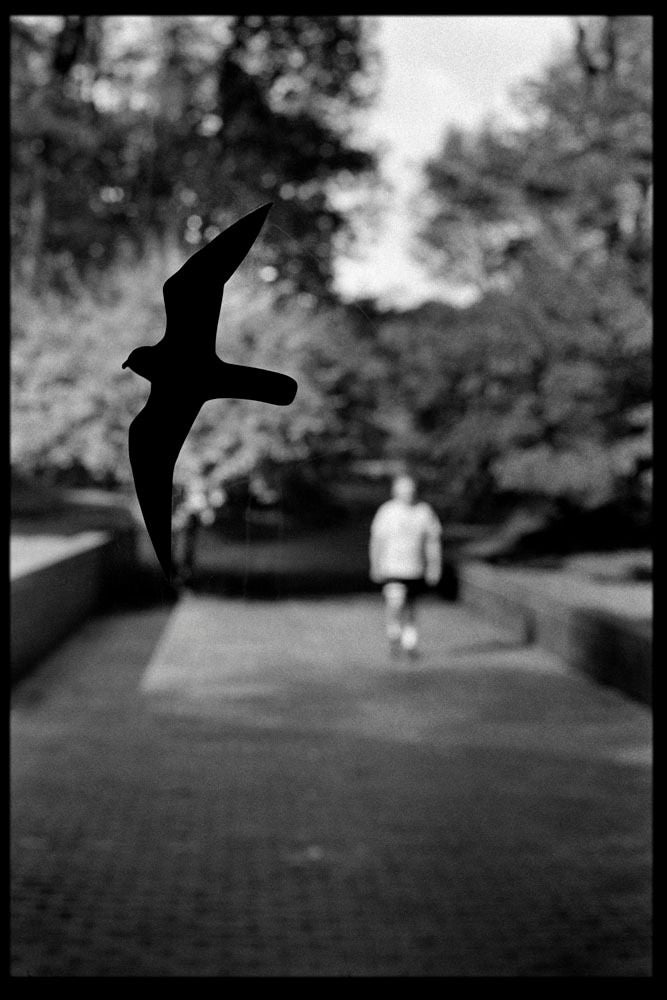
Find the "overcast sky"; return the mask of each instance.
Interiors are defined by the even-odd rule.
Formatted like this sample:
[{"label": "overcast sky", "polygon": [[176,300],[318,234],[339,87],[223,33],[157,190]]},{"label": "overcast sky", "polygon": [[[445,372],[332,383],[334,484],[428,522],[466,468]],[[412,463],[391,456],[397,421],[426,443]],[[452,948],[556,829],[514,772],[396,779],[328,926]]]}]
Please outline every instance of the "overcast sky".
[{"label": "overcast sky", "polygon": [[361,259],[340,259],[337,271],[338,286],[343,296],[377,295],[386,303],[408,306],[430,297],[447,297],[449,293],[443,285],[434,285],[410,255],[411,221],[407,201],[420,181],[419,165],[439,148],[444,132],[449,125],[475,126],[490,114],[506,117],[511,115],[510,90],[523,79],[535,75],[570,41],[572,33],[570,18],[557,16],[497,16],[388,16],[379,18],[377,39],[384,65],[381,89],[375,108],[367,114],[368,135],[383,145],[382,171],[394,187],[381,231],[358,247]]}]

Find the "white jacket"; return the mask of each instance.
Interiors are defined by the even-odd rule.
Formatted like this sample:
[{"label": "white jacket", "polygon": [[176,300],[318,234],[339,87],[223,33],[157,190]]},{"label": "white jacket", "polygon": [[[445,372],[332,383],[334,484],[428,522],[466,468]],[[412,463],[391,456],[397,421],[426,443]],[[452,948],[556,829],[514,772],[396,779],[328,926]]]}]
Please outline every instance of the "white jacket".
[{"label": "white jacket", "polygon": [[431,507],[425,501],[409,505],[393,499],[383,503],[376,513],[371,526],[371,574],[377,579],[418,579],[424,577],[428,566],[429,552],[438,552],[437,564],[439,573],[439,548],[442,529],[439,519]]}]

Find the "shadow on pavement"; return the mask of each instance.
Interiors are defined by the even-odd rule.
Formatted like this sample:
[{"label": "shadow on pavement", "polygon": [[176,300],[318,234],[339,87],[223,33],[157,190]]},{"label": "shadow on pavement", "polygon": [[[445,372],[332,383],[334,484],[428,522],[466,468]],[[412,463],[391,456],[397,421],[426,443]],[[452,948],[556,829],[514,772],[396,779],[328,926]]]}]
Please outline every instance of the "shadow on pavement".
[{"label": "shadow on pavement", "polygon": [[433,602],[422,611],[433,645],[421,661],[388,665],[374,637],[383,638],[379,603],[363,598],[284,605],[185,600],[172,620],[181,623],[157,659],[157,686],[140,687],[143,670],[172,615],[168,606],[94,618],[20,688],[48,694],[40,703],[21,702],[13,714],[12,937],[14,976],[646,976],[650,974],[650,772],[646,762],[649,715],[626,699],[545,667],[537,674],[535,650],[508,653],[501,638],[480,662],[449,659],[448,641],[467,651],[475,646],[475,623],[457,609]]},{"label": "shadow on pavement", "polygon": [[77,646],[84,648],[94,637],[98,636],[101,643],[116,626],[121,614],[125,620],[126,628],[120,656],[114,663],[113,668],[118,684],[127,683],[128,674],[140,677],[147,665],[169,621],[173,603],[162,602],[143,608],[110,608],[104,613],[93,616],[72,635],[65,638],[63,642],[32,667],[29,672],[17,678],[11,687],[11,708],[20,711],[39,704],[53,694],[57,694],[60,683],[80,672],[80,664],[76,655]]},{"label": "shadow on pavement", "polygon": [[[325,565],[321,571],[308,570],[300,572],[298,568],[280,572],[270,572],[253,570],[247,573],[225,571],[208,568],[199,569],[193,577],[185,582],[185,588],[197,594],[220,597],[244,597],[258,599],[279,599],[287,597],[330,596],[379,592],[379,587],[370,580],[366,572],[361,572],[354,566],[346,573],[338,566],[335,572],[329,572]],[[441,581],[433,593],[444,600],[453,601],[457,599],[458,585],[455,567],[445,564]]]}]

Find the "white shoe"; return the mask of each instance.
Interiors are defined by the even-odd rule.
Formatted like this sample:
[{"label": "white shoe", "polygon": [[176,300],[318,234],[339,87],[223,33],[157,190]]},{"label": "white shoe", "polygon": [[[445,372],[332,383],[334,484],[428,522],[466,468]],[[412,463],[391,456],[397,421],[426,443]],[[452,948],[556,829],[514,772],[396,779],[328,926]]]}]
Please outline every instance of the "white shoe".
[{"label": "white shoe", "polygon": [[403,628],[401,636],[401,645],[403,649],[412,659],[420,656],[417,648],[418,636],[416,628],[413,626],[408,625]]}]

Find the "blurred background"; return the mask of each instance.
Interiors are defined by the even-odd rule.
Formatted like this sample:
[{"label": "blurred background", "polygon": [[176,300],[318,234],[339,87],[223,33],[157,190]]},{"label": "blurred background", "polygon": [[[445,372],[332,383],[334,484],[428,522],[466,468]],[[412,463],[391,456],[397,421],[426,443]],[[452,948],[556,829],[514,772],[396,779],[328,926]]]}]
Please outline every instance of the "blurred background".
[{"label": "blurred background", "polygon": [[646,546],[651,492],[651,21],[650,17],[406,18],[271,16],[88,16],[16,16],[11,19],[12,473],[15,517],[43,507],[51,512],[75,489],[113,492],[133,503],[126,430],[146,398],[147,384],[119,366],[133,347],[158,341],[165,326],[160,286],[187,256],[242,214],[271,199],[275,204],[262,235],[225,294],[217,349],[225,359],[284,370],[300,383],[296,401],[285,411],[236,399],[206,404],[177,464],[175,502],[195,486],[207,522],[259,536],[352,520],[384,498],[388,475],[405,462],[421,474],[426,495],[447,525],[488,526],[531,535],[536,553]]},{"label": "blurred background", "polygon": [[[651,976],[651,479],[652,20],[649,16],[483,17],[14,15],[11,19],[11,332],[12,974],[18,976]],[[232,399],[206,402],[177,461],[173,494],[173,546],[183,586],[168,588],[143,526],[127,458],[128,427],[147,399],[149,383],[120,366],[134,348],[160,341],[165,325],[162,285],[185,259],[235,220],[269,200],[274,205],[253,249],[225,289],[216,349],[224,360],[287,372],[300,386],[288,408]],[[438,591],[419,600],[419,658],[389,661],[380,589],[369,582],[368,529],[395,472],[411,472],[443,524],[444,571]]]}]

